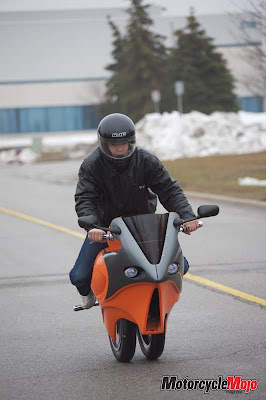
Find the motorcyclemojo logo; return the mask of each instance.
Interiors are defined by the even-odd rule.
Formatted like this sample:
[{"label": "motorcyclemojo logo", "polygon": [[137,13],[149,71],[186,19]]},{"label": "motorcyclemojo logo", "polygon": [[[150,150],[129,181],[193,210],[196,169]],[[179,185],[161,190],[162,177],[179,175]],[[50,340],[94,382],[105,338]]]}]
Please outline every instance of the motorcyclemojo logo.
[{"label": "motorcyclemojo logo", "polygon": [[187,377],[180,379],[176,376],[163,376],[161,384],[161,390],[165,391],[172,390],[185,390],[189,391],[196,390],[200,390],[207,394],[213,391],[221,390],[225,391],[229,393],[249,393],[256,390],[258,386],[258,381],[254,379],[245,379],[241,376],[228,376],[224,380],[223,376],[219,376],[218,379],[190,379]]}]

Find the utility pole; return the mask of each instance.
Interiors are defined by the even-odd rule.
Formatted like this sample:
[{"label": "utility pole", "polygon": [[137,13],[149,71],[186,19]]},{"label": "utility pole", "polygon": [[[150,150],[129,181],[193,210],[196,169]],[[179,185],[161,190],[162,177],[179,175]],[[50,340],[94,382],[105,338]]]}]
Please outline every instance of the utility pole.
[{"label": "utility pole", "polygon": [[156,90],[156,89],[151,91],[151,98],[154,105],[154,109],[156,113],[160,113],[160,107],[161,95],[160,90]]},{"label": "utility pole", "polygon": [[183,113],[183,99],[182,97],[184,93],[184,82],[182,81],[176,81],[175,84],[175,92],[177,96],[177,108],[180,114],[182,115]]}]

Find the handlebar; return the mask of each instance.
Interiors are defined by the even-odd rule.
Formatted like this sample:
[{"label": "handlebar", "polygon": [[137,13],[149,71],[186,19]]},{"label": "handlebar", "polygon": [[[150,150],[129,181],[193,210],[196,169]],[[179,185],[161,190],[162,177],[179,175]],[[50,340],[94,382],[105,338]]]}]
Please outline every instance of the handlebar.
[{"label": "handlebar", "polygon": [[[103,240],[109,241],[113,241],[115,239],[113,235],[110,233],[105,233],[107,234],[103,234]],[[181,232],[185,233],[187,229],[185,225],[181,225],[180,228],[180,232]],[[203,227],[203,225],[202,221],[198,221],[199,225],[199,228]]]},{"label": "handlebar", "polygon": [[115,239],[113,235],[110,233],[106,233],[108,234],[103,234],[103,240],[113,241]]},{"label": "handlebar", "polygon": [[[103,240],[110,241],[112,241],[116,238],[110,233],[105,233],[107,234],[103,234]],[[185,225],[181,225],[179,231],[185,233],[187,229]],[[199,228],[203,227],[203,225],[202,221],[198,221],[199,225]]]},{"label": "handlebar", "polygon": [[[186,233],[187,229],[185,225],[181,225],[179,231],[185,233]],[[198,225],[199,228],[203,227],[203,222],[202,221],[198,221],[199,227]]]}]

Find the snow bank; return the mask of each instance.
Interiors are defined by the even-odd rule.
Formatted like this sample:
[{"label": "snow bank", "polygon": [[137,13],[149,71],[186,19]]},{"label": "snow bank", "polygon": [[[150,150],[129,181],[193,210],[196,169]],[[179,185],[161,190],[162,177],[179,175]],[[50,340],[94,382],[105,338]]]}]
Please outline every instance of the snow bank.
[{"label": "snow bank", "polygon": [[266,180],[260,180],[255,178],[249,177],[246,177],[242,178],[238,178],[238,181],[239,185],[244,186],[266,186]]},{"label": "snow bank", "polygon": [[85,133],[71,132],[57,134],[55,133],[50,133],[36,134],[36,136],[33,134],[20,137],[18,135],[14,136],[2,135],[0,133],[0,148],[10,148],[27,147],[32,146],[34,137],[36,139],[40,138],[43,148],[47,151],[51,149],[72,148],[77,145],[82,144],[89,145],[96,144],[97,140],[97,136],[96,131],[83,132]]},{"label": "snow bank", "polygon": [[0,148],[11,149],[0,151],[0,162],[7,163],[19,162],[20,163],[33,163],[40,160],[40,154],[44,152],[57,152],[64,151],[67,158],[74,159],[85,157],[90,150],[90,146],[95,147],[97,144],[97,135],[95,131],[78,134],[77,132],[62,134],[52,134],[52,133],[40,135],[33,135],[26,137],[17,137],[8,136],[0,137]]},{"label": "snow bank", "polygon": [[49,149],[56,147],[61,148],[66,147],[71,148],[80,144],[89,145],[96,144],[97,140],[97,137],[96,132],[93,134],[85,134],[61,135],[45,136],[42,141],[43,143],[44,148],[48,150]]},{"label": "snow bank", "polygon": [[239,154],[266,151],[266,113],[248,113],[242,111],[238,113],[229,113],[215,112],[209,116],[195,111],[181,116],[177,111],[170,113],[157,114],[159,113],[148,114],[136,124],[137,132],[137,143],[141,146],[154,153],[162,160],[173,160],[178,158],[204,156],[219,154]]},{"label": "snow bank", "polygon": [[[246,112],[232,113],[215,112],[209,116],[195,111],[181,115],[175,111],[171,113],[158,113],[148,114],[136,124],[137,134],[137,144],[155,154],[162,160],[173,160],[178,158],[204,156],[220,154],[240,154],[266,151],[266,113],[250,113]],[[56,151],[66,148],[70,158],[84,157],[91,147],[97,145],[97,133],[93,132],[57,134],[44,134],[41,138],[42,151]],[[34,148],[34,142],[39,138],[34,136],[21,138],[4,137],[0,136],[0,148],[10,148],[14,147],[23,149],[21,154],[12,150],[0,153],[0,162],[10,162],[14,161],[27,162],[34,162],[39,156],[26,151],[25,146]]]},{"label": "snow bank", "polygon": [[0,152],[0,162],[7,163],[17,162],[25,164],[30,164],[35,162],[39,159],[39,155],[35,152],[29,148],[24,148],[26,149],[19,149],[19,151],[14,149]]}]

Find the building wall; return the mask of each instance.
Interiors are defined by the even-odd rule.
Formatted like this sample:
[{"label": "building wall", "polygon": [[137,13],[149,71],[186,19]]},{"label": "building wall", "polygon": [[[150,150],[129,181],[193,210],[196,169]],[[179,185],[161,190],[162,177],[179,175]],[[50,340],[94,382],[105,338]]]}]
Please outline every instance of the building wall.
[{"label": "building wall", "polygon": [[[0,13],[0,45],[3,63],[0,72],[0,81],[26,81],[68,79],[94,78],[105,77],[106,73],[103,67],[112,60],[109,53],[111,46],[110,39],[111,33],[106,20],[106,15],[102,15],[99,10],[85,10],[77,11],[13,12]],[[117,11],[107,10],[105,11],[119,21],[121,12]]]},{"label": "building wall", "polygon": [[0,133],[5,134],[14,133],[68,131],[96,129],[99,121],[98,110],[98,104],[103,101],[106,88],[105,85],[105,80],[99,79],[92,80],[82,80],[70,81],[66,80],[56,81],[48,81],[4,83],[0,84]]},{"label": "building wall", "polygon": [[[0,46],[1,56],[0,79],[0,133],[18,133],[76,129],[94,129],[98,124],[97,107],[104,97],[106,80],[110,74],[105,68],[112,60],[112,34],[106,18],[108,14],[123,33],[127,22],[127,13],[122,9],[80,10],[29,12],[0,12]],[[257,29],[245,23],[245,16],[240,16],[233,22],[231,17],[223,15],[198,16],[200,22],[228,61],[228,65],[236,78],[236,92],[244,109],[252,111],[262,111],[262,93],[246,86],[247,76],[254,76],[255,72],[249,63],[244,60],[243,54],[246,50],[238,26],[248,29],[256,44],[262,42]],[[185,27],[186,17],[163,17],[159,7],[152,7],[151,12],[154,23],[153,30],[166,37],[166,45],[170,46],[174,44],[174,30]]]},{"label": "building wall", "polygon": [[74,81],[70,80],[52,81],[45,81],[5,83],[0,84],[0,108],[10,108],[35,107],[48,106],[53,107],[66,105],[71,106],[94,104],[99,104],[104,98],[106,88],[105,87],[105,80],[101,79],[96,79],[92,80],[78,80]]}]

